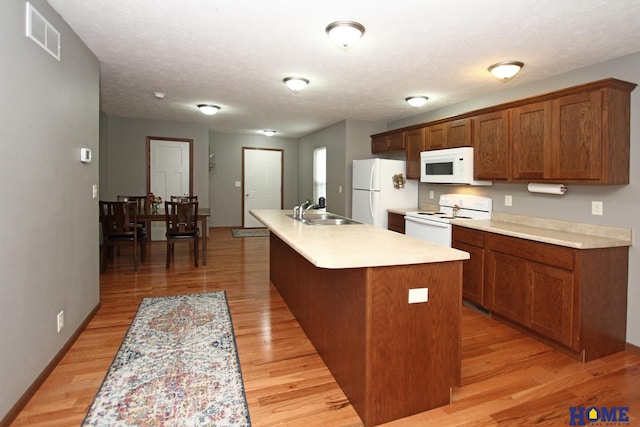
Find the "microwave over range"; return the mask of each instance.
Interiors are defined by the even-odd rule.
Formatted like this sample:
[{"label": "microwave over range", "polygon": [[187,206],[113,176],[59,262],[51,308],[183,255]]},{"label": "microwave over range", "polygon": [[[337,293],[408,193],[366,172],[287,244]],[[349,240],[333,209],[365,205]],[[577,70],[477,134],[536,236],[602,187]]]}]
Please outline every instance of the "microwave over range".
[{"label": "microwave over range", "polygon": [[426,183],[451,184],[480,185],[492,185],[492,181],[484,181],[474,180],[474,160],[473,147],[460,147],[455,148],[427,151],[420,153],[420,160],[421,172],[420,181]]}]

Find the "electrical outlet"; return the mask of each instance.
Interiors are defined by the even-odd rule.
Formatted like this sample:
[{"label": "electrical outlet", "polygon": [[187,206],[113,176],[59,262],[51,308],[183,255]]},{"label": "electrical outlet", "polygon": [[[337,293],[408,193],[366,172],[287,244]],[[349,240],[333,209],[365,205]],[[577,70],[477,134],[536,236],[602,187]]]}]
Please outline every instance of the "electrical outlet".
[{"label": "electrical outlet", "polygon": [[60,333],[64,327],[64,311],[60,311],[57,316],[57,332]]},{"label": "electrical outlet", "polygon": [[98,196],[98,186],[94,184],[93,186],[92,184],[92,195],[93,199],[96,199]]},{"label": "electrical outlet", "polygon": [[434,193],[433,189],[432,191],[431,189],[429,192],[429,199],[433,200],[435,196]]},{"label": "electrical outlet", "polygon": [[338,187],[338,193],[341,194],[343,190],[343,188],[340,184]]},{"label": "electrical outlet", "polygon": [[512,195],[505,195],[505,200],[504,202],[505,206],[512,206]]},{"label": "electrical outlet", "polygon": [[409,289],[408,302],[410,304],[426,302],[428,301],[428,288],[415,288],[413,289]]},{"label": "electrical outlet", "polygon": [[601,201],[592,201],[592,215],[596,215],[601,216],[603,215],[603,202]]}]

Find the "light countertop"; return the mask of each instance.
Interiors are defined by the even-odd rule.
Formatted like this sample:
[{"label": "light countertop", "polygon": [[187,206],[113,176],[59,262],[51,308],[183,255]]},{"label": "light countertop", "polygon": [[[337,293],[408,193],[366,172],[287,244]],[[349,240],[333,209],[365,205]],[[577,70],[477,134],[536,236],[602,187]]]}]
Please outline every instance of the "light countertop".
[{"label": "light countertop", "polygon": [[488,232],[519,238],[579,249],[591,249],[613,247],[623,247],[632,245],[632,234],[630,229],[592,225],[540,218],[503,214],[493,212],[491,220],[467,220],[463,219],[453,220],[452,224]]},{"label": "light countertop", "polygon": [[467,252],[441,246],[381,228],[366,224],[338,225],[311,225],[305,224],[286,215],[291,210],[265,210],[259,209],[250,211],[252,215],[260,221],[273,233],[317,267],[334,269],[371,267],[431,263],[464,260],[470,258]]}]

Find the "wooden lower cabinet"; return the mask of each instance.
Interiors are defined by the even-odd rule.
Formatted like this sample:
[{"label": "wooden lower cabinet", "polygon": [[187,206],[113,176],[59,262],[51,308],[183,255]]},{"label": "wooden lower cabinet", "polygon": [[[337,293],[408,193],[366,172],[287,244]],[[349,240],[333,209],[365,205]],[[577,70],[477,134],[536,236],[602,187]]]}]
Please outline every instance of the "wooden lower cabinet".
[{"label": "wooden lower cabinet", "polygon": [[628,247],[621,247],[590,249],[578,249],[544,243],[476,230],[466,230],[460,226],[453,226],[452,246],[470,253],[470,259],[465,262],[463,270],[463,295],[470,301],[487,309],[497,318],[528,331],[550,343],[559,344],[559,348],[581,360],[588,361],[624,350],[626,342],[626,319],[628,272]]},{"label": "wooden lower cabinet", "polygon": [[485,236],[484,232],[461,227],[453,227],[452,236],[452,247],[469,253],[471,257],[463,262],[463,298],[484,307],[484,278],[485,258],[484,254]]},{"label": "wooden lower cabinet", "polygon": [[388,230],[395,231],[402,234],[405,234],[405,222],[404,215],[395,213],[388,212],[388,217],[388,227],[387,225]]},{"label": "wooden lower cabinet", "polygon": [[[390,266],[332,269],[316,267],[272,232],[270,238],[270,280],[278,291],[351,403],[366,427],[378,425],[451,403],[451,389],[461,383],[461,301],[462,262],[458,261]],[[410,289],[428,286],[428,302],[409,304],[408,297]]]}]

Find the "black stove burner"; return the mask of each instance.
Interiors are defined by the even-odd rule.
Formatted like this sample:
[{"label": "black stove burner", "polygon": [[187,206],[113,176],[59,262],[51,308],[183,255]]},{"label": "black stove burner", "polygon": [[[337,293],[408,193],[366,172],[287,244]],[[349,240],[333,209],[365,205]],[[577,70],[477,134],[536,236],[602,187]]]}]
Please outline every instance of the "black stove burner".
[{"label": "black stove burner", "polygon": [[444,215],[444,212],[418,212],[419,215]]}]

